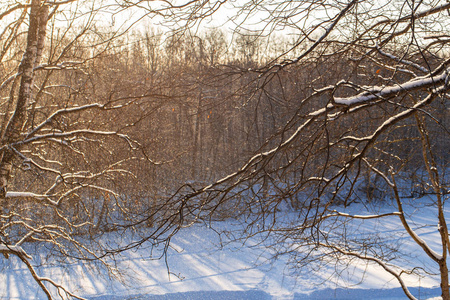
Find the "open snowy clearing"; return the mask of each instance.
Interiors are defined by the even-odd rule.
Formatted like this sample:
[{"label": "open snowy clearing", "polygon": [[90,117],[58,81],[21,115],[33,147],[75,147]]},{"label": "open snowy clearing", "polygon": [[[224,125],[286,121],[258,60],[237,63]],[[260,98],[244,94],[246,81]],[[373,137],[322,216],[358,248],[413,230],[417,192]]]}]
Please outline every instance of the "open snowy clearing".
[{"label": "open snowy clearing", "polygon": [[[85,264],[77,263],[62,266],[55,261],[51,264],[46,263],[36,268],[41,276],[49,277],[66,286],[69,290],[89,299],[103,300],[136,299],[360,299],[364,297],[368,299],[406,299],[397,282],[379,267],[354,261],[349,269],[344,270],[337,282],[331,279],[336,265],[332,265],[316,274],[304,270],[294,275],[287,264],[287,257],[281,257],[274,261],[268,260],[270,254],[266,248],[251,240],[244,246],[237,242],[226,244],[219,250],[220,239],[216,232],[203,226],[198,225],[184,230],[176,235],[168,252],[168,269],[164,260],[149,260],[150,248],[143,247],[123,254],[116,261],[118,269],[123,273],[122,278],[110,278],[105,271],[97,268],[95,264]],[[8,260],[2,259],[0,267],[0,299],[46,299],[23,265],[15,257]],[[409,208],[417,213],[414,226],[425,240],[437,251],[438,233],[433,209],[426,205],[417,210]],[[388,235],[403,242],[403,248],[408,250],[411,257],[410,266],[416,265],[420,261],[427,263],[427,257],[405,237],[398,218],[391,217],[381,224]],[[410,277],[405,280],[409,286],[416,287],[410,290],[418,299],[429,299],[440,295],[438,276],[431,276],[424,278]],[[355,213],[363,211],[360,204],[352,204],[346,212]],[[219,230],[235,226],[228,222],[219,222],[214,229]],[[376,221],[366,221],[360,226],[366,229],[373,229]],[[39,249],[42,261],[46,261],[45,256],[45,249]]]}]

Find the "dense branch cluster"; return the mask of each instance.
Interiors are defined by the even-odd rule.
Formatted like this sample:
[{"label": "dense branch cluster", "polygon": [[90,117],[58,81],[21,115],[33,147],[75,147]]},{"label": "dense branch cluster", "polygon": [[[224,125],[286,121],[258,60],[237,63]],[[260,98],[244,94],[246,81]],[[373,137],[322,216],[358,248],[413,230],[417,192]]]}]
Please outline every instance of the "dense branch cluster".
[{"label": "dense branch cluster", "polygon": [[[260,236],[277,254],[290,254],[297,269],[321,263],[344,262],[355,258],[377,264],[396,278],[408,297],[412,298],[403,276],[439,273],[444,299],[449,299],[447,256],[450,251],[444,207],[448,197],[449,95],[448,1],[386,1],[378,4],[371,1],[260,1],[195,1],[181,2],[119,1],[108,3],[70,0],[66,1],[6,1],[0,5],[0,92],[1,133],[0,156],[0,253],[21,259],[49,299],[53,295],[50,286],[70,297],[76,297],[58,283],[38,275],[28,246],[40,242],[66,259],[100,260],[110,267],[104,257],[147,243],[166,243],[182,227],[201,222],[231,219],[243,225],[238,237]],[[411,270],[401,268],[396,249],[381,232],[347,233],[347,223],[399,218],[405,232],[435,264]],[[433,249],[416,233],[401,201],[431,194],[443,249]],[[227,20],[236,25],[233,32],[198,27],[226,6],[235,13]],[[174,28],[169,33],[137,23],[146,17],[163,18]],[[127,243],[107,246],[100,243],[100,235],[112,233],[135,238]],[[103,22],[107,14],[114,23],[127,10],[138,14],[137,21],[127,20],[120,26]],[[353,216],[344,210],[353,203],[363,203],[366,210]]]}]

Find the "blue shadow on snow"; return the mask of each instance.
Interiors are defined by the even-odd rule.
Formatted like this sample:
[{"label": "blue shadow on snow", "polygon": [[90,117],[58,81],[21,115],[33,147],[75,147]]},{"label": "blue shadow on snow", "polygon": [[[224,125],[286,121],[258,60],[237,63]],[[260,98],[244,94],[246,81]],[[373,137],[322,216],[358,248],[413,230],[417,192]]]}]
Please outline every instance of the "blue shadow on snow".
[{"label": "blue shadow on snow", "polygon": [[[408,299],[401,288],[387,289],[343,289],[339,288],[337,289],[326,289],[313,292],[310,294],[302,294],[296,293],[294,296],[294,300],[328,300],[335,299],[344,300],[369,299],[373,300],[378,299],[396,299]],[[433,288],[424,288],[412,287],[408,290],[418,299],[427,299],[433,297],[437,297],[441,295],[441,291],[439,287]]]},{"label": "blue shadow on snow", "polygon": [[119,297],[110,295],[104,296],[97,296],[88,299],[95,300],[244,300],[270,300],[273,298],[268,294],[261,291],[253,290],[255,291],[208,291],[188,292],[172,293],[161,295],[143,295],[127,296],[125,299],[123,296]]},{"label": "blue shadow on snow", "polygon": [[[262,291],[253,290],[251,291],[208,291],[188,292],[172,293],[161,295],[137,295],[121,296],[107,295],[91,297],[88,299],[95,300],[272,300],[276,300],[271,295]],[[407,299],[401,288],[389,289],[325,289],[306,294],[294,293],[294,300],[330,300],[334,299],[341,300],[354,300],[359,299],[382,300],[389,300]],[[440,288],[413,288],[408,289],[417,299],[427,299],[433,297],[438,297],[441,293]]]}]

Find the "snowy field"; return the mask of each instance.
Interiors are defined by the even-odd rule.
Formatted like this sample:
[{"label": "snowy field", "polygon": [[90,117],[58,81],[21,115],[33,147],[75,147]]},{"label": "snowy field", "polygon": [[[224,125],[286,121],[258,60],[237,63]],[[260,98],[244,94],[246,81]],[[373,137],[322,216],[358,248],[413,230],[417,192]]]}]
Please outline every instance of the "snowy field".
[{"label": "snowy field", "polygon": [[[244,246],[238,243],[230,243],[219,249],[220,239],[214,231],[199,225],[181,231],[174,239],[168,254],[169,274],[165,260],[149,260],[150,248],[141,248],[126,253],[117,259],[117,266],[123,273],[122,278],[111,278],[103,271],[99,272],[95,265],[76,263],[66,266],[56,264],[37,266],[40,275],[50,277],[63,284],[72,291],[84,297],[97,300],[143,299],[313,299],[406,299],[397,282],[379,267],[355,262],[352,267],[345,271],[340,282],[329,280],[335,266],[323,270],[318,274],[304,272],[294,277],[286,264],[287,258],[282,257],[274,261],[266,260],[271,255],[261,246],[250,247],[252,242]],[[46,299],[23,265],[14,259],[2,259],[0,267],[0,299]],[[414,224],[414,228],[420,228],[420,235],[438,251],[437,245],[433,241],[439,242],[434,210],[425,205],[420,210],[416,210],[418,221]],[[411,290],[418,299],[430,299],[440,295],[438,276],[424,278],[407,278],[408,286],[415,286]],[[411,266],[421,260],[426,263],[427,259],[418,248],[408,242],[407,238],[403,236],[398,218],[390,217],[384,225],[390,236],[400,236],[404,243],[403,247],[414,253]],[[350,206],[349,213],[362,210],[359,204]],[[226,228],[231,225],[226,222],[217,223],[217,229]],[[366,221],[363,226],[373,228],[374,224]],[[45,250],[41,248],[42,260],[45,256]],[[448,208],[445,213],[450,216]]]}]

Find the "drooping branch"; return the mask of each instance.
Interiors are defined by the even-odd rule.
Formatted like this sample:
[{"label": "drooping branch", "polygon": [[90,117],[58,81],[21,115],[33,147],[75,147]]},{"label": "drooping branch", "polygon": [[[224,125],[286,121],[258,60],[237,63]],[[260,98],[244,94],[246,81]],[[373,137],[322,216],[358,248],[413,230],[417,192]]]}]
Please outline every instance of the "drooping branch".
[{"label": "drooping branch", "polygon": [[412,295],[407,286],[405,282],[401,276],[405,271],[397,272],[393,266],[389,265],[381,259],[363,254],[358,253],[354,251],[345,250],[344,248],[333,245],[323,243],[319,243],[321,247],[332,249],[346,256],[350,256],[358,258],[365,261],[373,262],[380,266],[397,280],[401,286],[402,289],[407,297],[412,300],[417,300],[417,298]]}]

